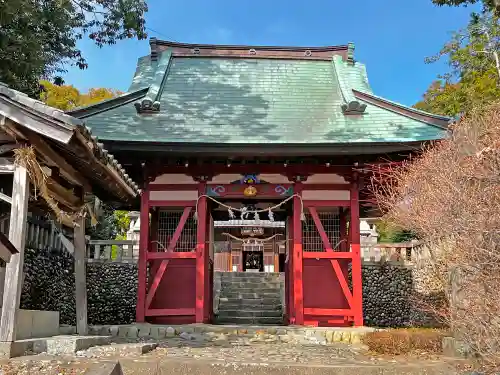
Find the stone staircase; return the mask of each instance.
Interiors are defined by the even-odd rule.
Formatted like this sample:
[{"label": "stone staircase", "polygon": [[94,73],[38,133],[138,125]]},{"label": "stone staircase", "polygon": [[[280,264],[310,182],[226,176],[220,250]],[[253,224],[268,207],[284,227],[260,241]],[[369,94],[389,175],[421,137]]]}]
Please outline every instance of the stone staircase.
[{"label": "stone staircase", "polygon": [[260,273],[238,272],[222,272],[220,275],[221,280],[218,311],[215,322],[221,324],[258,324],[256,325],[269,324],[276,325],[283,324],[283,313],[282,290],[284,287],[284,282],[278,273]]}]

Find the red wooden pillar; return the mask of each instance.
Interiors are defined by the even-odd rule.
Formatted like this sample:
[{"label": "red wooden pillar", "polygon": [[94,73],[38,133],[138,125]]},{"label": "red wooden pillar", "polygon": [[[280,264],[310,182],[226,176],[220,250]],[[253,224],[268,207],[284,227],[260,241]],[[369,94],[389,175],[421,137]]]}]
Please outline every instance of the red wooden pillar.
[{"label": "red wooden pillar", "polygon": [[147,254],[149,246],[149,191],[147,183],[142,192],[141,197],[140,222],[139,260],[138,263],[138,289],[137,294],[136,317],[136,322],[141,323],[145,321],[145,307],[147,287]]},{"label": "red wooden pillar", "polygon": [[199,198],[197,204],[197,234],[196,257],[196,319],[196,323],[203,323],[205,319],[205,308],[206,298],[205,294],[206,290],[205,286],[207,269],[208,269],[208,258],[206,248],[207,218],[207,201],[206,197],[202,196],[206,190],[206,182],[202,181],[198,185]]},{"label": "red wooden pillar", "polygon": [[[293,264],[293,294],[295,322],[296,325],[304,325],[303,286],[303,257],[302,234],[302,224],[301,217],[302,209],[301,198],[296,195],[293,199]],[[302,194],[302,182],[296,182],[294,188],[294,194]]]},{"label": "red wooden pillar", "polygon": [[212,296],[213,288],[213,270],[214,264],[210,257],[210,244],[212,240],[210,232],[212,231],[211,216],[208,210],[208,201],[207,203],[206,219],[205,242],[205,285],[204,322],[208,324],[211,320],[211,316],[213,311],[213,294]]},{"label": "red wooden pillar", "polygon": [[293,283],[293,247],[294,243],[293,228],[293,216],[287,219],[288,234],[286,248],[287,253],[286,258],[287,258],[286,267],[285,280],[286,300],[288,320],[289,324],[295,324],[294,300]]},{"label": "red wooden pillar", "polygon": [[362,281],[361,268],[360,245],[360,225],[359,202],[359,181],[356,175],[351,186],[350,195],[350,226],[349,226],[351,250],[352,254],[352,278],[353,298],[354,326],[363,326],[362,295]]}]

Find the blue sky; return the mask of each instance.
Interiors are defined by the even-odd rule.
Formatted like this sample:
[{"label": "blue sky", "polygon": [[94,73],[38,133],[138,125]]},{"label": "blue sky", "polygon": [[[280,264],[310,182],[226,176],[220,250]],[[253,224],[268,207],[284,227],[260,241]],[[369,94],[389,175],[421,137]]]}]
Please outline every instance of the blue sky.
[{"label": "blue sky", "polygon": [[[435,7],[430,0],[360,0],[356,1],[314,0],[303,1],[291,0],[186,0],[182,1],[150,0],[148,4],[150,9],[146,17],[149,36],[180,42],[222,44],[316,46],[356,43],[355,58],[367,66],[369,80],[376,94],[407,105],[416,103],[437,75],[447,71],[444,62],[430,65],[424,63],[424,58],[437,52],[449,38],[451,32],[466,25],[472,8],[454,7]],[[126,91],[133,75],[137,58],[149,54],[149,41],[126,40],[100,49],[86,39],[79,44],[90,67],[83,71],[69,66],[64,78],[67,84],[72,84],[84,92],[92,87],[105,87]]]}]

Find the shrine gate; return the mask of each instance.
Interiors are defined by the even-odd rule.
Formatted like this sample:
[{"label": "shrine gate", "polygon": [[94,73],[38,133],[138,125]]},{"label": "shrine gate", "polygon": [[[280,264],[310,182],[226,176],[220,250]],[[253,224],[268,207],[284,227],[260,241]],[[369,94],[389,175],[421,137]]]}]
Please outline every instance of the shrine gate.
[{"label": "shrine gate", "polygon": [[[212,321],[214,249],[216,221],[253,220],[253,226],[265,228],[258,231],[263,237],[273,221],[283,222],[279,246],[272,244],[278,250],[263,261],[271,269],[285,274],[285,323],[301,325],[363,325],[359,218],[377,214],[368,189],[371,166],[404,160],[426,143],[446,136],[448,119],[413,109],[374,95],[368,81],[365,66],[354,59],[354,46],[303,47],[221,46],[177,43],[152,39],[150,55],[139,58],[136,72],[127,93],[102,103],[72,111],[72,115],[82,119],[134,180],[142,183],[140,249],[137,312],[137,322],[170,323],[207,323]],[[242,271],[244,251],[227,256],[232,269]],[[241,240],[229,229],[225,235]]]}]

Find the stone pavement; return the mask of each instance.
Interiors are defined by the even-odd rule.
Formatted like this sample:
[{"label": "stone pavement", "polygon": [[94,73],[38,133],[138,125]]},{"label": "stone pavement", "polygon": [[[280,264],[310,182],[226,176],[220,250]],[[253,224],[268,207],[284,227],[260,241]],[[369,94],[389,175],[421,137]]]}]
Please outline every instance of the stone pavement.
[{"label": "stone pavement", "polygon": [[178,336],[155,340],[156,345],[142,346],[135,341],[125,338],[117,339],[117,344],[95,347],[78,352],[74,355],[58,356],[51,356],[44,354],[28,357],[22,357],[1,363],[4,374],[15,375],[33,374],[58,375],[69,374],[73,375],[82,374],[87,368],[103,361],[119,359],[125,375],[161,375],[165,374],[208,375],[224,374],[231,375],[262,375],[300,374],[321,375],[354,374],[368,375],[375,374],[414,374],[445,375],[455,374],[453,362],[447,362],[440,358],[386,358],[371,356],[362,345],[337,342],[327,345],[314,341],[290,340],[286,342],[279,337],[268,333],[234,334],[210,332],[206,333],[182,333]]}]

